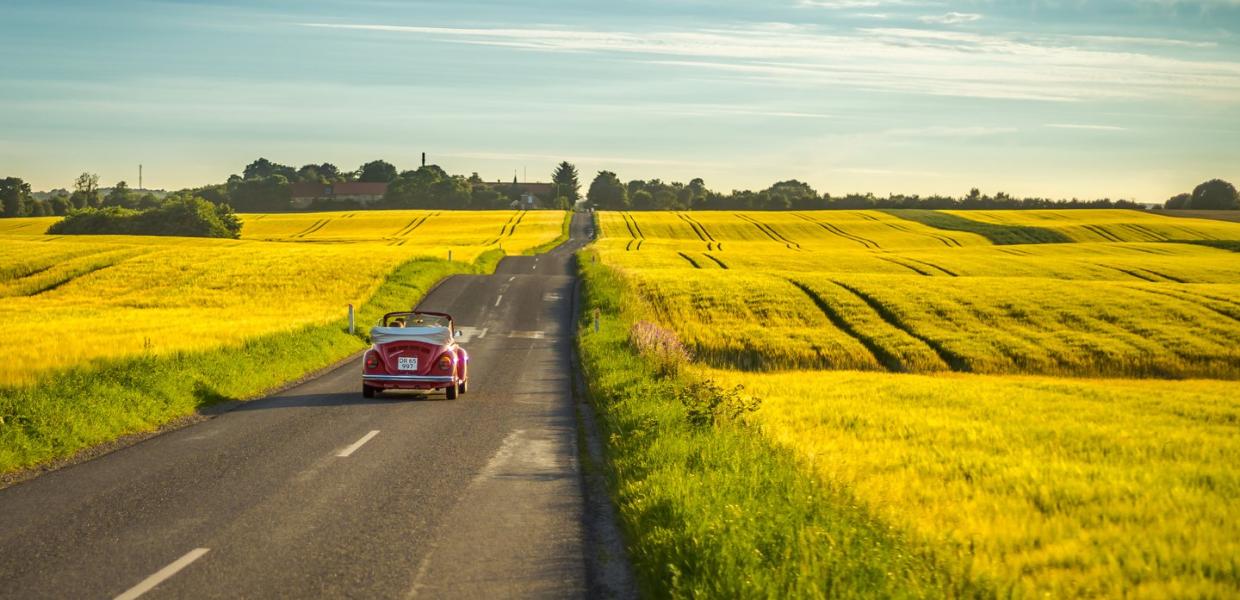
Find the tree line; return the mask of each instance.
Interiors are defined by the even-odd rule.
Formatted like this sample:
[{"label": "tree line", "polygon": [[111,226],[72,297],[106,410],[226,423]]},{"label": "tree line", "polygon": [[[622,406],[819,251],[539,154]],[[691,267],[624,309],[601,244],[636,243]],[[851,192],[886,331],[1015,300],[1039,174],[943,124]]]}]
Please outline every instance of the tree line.
[{"label": "tree line", "polygon": [[114,207],[143,210],[157,207],[162,204],[161,197],[149,192],[139,193],[131,189],[125,181],[121,181],[105,194],[99,187],[99,175],[84,172],[75,179],[73,191],[59,190],[43,200],[32,195],[30,185],[17,176],[0,179],[0,216],[6,217],[45,216],[64,216],[75,210]]},{"label": "tree line", "polygon": [[[202,198],[218,206],[227,206],[239,212],[283,212],[296,210],[387,209],[510,209],[527,191],[514,177],[512,183],[484,182],[477,173],[467,176],[451,174],[434,164],[403,171],[385,160],[368,161],[354,170],[343,170],[330,163],[309,163],[298,168],[259,158],[223,182],[179,191],[174,195]],[[598,171],[583,199],[576,166],[564,160],[553,170],[550,191],[537,195],[538,208],[570,209],[584,199],[589,207],[605,210],[723,210],[952,209],[1145,208],[1136,202],[1120,199],[1068,200],[1033,197],[1018,198],[1002,192],[990,195],[975,189],[960,197],[944,196],[850,194],[839,196],[819,192],[807,183],[796,180],[780,181],[761,191],[735,190],[726,193],[710,190],[700,177],[687,182],[665,182],[659,179],[622,181],[613,171]],[[123,180],[105,194],[99,188],[99,176],[85,172],[75,180],[72,192],[62,191],[42,200],[32,197],[30,186],[16,176],[0,180],[0,214],[5,217],[66,215],[74,211],[114,207],[132,210],[151,210],[164,204],[155,194],[134,192]],[[357,181],[388,184],[381,201],[365,204],[335,199],[320,199],[305,209],[292,206],[292,184],[302,183],[328,184]],[[1192,193],[1179,194],[1165,202],[1166,209],[1240,209],[1240,197],[1230,183],[1216,179],[1197,186]]]},{"label": "tree line", "polygon": [[884,197],[867,194],[851,194],[839,196],[819,192],[808,184],[797,180],[780,181],[761,191],[740,190],[724,193],[709,190],[702,179],[694,179],[687,183],[666,183],[660,180],[632,180],[624,184],[614,172],[600,171],[590,185],[586,200],[591,207],[603,210],[846,210],[873,209],[986,209],[1119,208],[1144,209],[1144,205],[1128,200],[1099,199],[1095,200],[1057,200],[1045,198],[1017,198],[1002,192],[987,196],[975,188],[962,197],[936,195],[928,196],[895,194]]},{"label": "tree line", "polygon": [[1232,184],[1220,179],[1214,179],[1198,185],[1191,193],[1182,193],[1168,199],[1164,205],[1164,209],[1220,210],[1235,210],[1240,209],[1240,194]]},{"label": "tree line", "polygon": [[[187,190],[216,204],[227,204],[241,212],[279,212],[292,210],[291,185],[297,183],[329,184],[347,182],[387,183],[387,190],[380,201],[363,205],[345,200],[319,199],[307,209],[312,210],[371,209],[508,209],[522,197],[523,189],[514,176],[512,183],[486,183],[476,172],[469,176],[450,174],[437,165],[431,164],[403,171],[385,160],[369,161],[353,171],[343,171],[330,163],[310,164],[295,168],[261,158],[246,166],[241,175],[233,175],[224,183]],[[552,174],[553,192],[538,197],[540,208],[570,209],[580,198],[576,167],[563,161]]]}]

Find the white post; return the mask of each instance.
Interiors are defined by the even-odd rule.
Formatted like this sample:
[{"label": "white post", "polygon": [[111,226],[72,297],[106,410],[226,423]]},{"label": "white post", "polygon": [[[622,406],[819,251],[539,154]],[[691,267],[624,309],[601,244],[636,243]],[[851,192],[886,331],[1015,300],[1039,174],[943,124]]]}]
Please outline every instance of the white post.
[{"label": "white post", "polygon": [[348,330],[350,334],[355,334],[355,317],[354,308],[352,304],[348,304]]}]

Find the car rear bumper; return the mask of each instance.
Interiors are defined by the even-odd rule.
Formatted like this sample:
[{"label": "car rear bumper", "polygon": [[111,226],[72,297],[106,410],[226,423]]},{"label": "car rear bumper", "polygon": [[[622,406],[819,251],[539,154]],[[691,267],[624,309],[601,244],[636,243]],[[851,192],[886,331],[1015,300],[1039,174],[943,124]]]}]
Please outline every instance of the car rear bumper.
[{"label": "car rear bumper", "polygon": [[408,389],[432,389],[456,384],[456,379],[452,375],[440,376],[406,375],[376,375],[364,374],[363,382],[374,387]]}]

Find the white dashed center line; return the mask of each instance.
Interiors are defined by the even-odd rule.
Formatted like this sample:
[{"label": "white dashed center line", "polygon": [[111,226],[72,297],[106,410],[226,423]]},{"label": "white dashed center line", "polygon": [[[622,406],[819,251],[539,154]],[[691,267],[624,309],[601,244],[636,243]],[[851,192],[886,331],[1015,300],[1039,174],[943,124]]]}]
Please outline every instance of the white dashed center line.
[{"label": "white dashed center line", "polygon": [[149,591],[207,553],[210,549],[204,548],[196,548],[172,563],[166,566],[128,590],[115,597],[115,600],[132,600],[137,598]]},{"label": "white dashed center line", "polygon": [[498,307],[502,300],[503,296],[502,294],[497,297],[497,299],[495,303],[495,307]]},{"label": "white dashed center line", "polygon": [[379,429],[371,431],[356,442],[337,453],[336,457],[348,457],[379,433]]}]

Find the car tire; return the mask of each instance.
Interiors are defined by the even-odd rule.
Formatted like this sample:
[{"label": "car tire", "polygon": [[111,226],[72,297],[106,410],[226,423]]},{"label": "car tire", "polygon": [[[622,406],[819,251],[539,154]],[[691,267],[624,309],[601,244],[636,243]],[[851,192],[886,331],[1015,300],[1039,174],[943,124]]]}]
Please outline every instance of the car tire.
[{"label": "car tire", "polygon": [[468,380],[462,380],[457,387],[459,394],[464,394],[468,392]]},{"label": "car tire", "polygon": [[362,393],[364,398],[374,398],[378,392],[377,388],[367,385],[363,384],[362,389]]},{"label": "car tire", "polygon": [[457,399],[458,395],[458,386],[455,384],[445,387],[446,397],[449,400],[453,400]]}]

